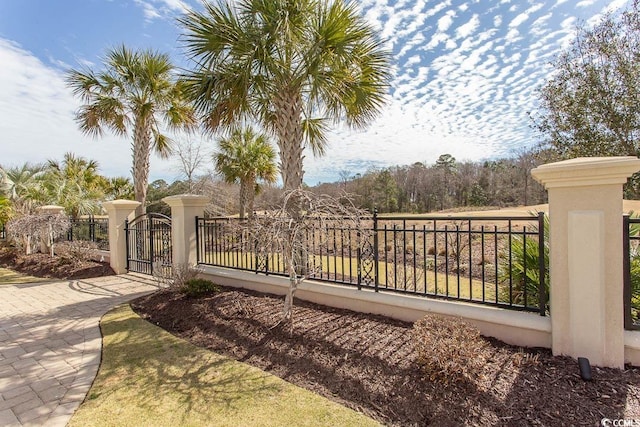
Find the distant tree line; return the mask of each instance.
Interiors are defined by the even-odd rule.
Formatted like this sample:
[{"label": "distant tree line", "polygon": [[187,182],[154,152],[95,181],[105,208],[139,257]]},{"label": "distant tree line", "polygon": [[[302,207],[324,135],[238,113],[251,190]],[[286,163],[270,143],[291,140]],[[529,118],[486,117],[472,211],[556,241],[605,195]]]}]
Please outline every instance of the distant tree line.
[{"label": "distant tree line", "polygon": [[358,206],[370,210],[377,209],[380,213],[397,212],[407,212],[420,213],[467,207],[498,207],[539,204],[546,202],[546,193],[543,187],[532,179],[530,172],[533,168],[547,161],[546,152],[527,151],[513,157],[474,162],[468,161],[459,162],[450,154],[443,154],[432,164],[417,162],[411,165],[376,169],[349,177],[346,172],[340,173],[343,178],[341,182],[317,185],[312,190],[319,193],[336,194],[344,191],[353,195]]}]

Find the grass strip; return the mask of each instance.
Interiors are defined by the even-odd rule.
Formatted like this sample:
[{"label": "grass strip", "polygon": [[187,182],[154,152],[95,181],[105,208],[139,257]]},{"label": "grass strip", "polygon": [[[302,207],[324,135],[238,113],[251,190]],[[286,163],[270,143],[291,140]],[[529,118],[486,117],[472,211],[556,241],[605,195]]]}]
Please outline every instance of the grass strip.
[{"label": "grass strip", "polygon": [[97,376],[85,401],[75,413],[68,426],[120,426],[125,425],[148,426],[318,426],[336,425],[345,426],[375,426],[377,422],[354,411],[251,366],[194,346],[143,320],[126,304],[115,308],[104,316],[101,322],[103,341],[102,362]]},{"label": "grass strip", "polygon": [[0,267],[0,285],[11,284],[19,284],[48,281],[50,281],[53,279],[42,278],[26,275],[19,273],[7,268]]}]

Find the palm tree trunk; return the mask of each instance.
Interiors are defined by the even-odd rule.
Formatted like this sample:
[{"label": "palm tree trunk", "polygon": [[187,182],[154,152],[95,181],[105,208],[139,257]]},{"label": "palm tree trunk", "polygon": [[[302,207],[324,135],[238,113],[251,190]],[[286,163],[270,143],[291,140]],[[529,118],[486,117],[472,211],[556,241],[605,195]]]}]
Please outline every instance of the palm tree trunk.
[{"label": "palm tree trunk", "polygon": [[[285,192],[301,189],[303,184],[303,132],[301,119],[302,109],[302,100],[298,91],[284,89],[279,91],[274,101],[276,119],[275,128],[278,139],[278,146],[280,150],[280,168]],[[293,243],[293,247],[299,247],[290,255],[297,258],[291,260],[289,268],[290,284],[284,308],[284,319],[291,319],[291,308],[293,304],[293,296],[297,287],[298,275],[306,275],[306,263],[302,261],[307,259],[306,250],[302,248],[301,242],[297,242],[298,236],[289,235],[285,238]],[[301,217],[301,209],[300,204],[297,200],[293,199],[287,213],[296,221]]]},{"label": "palm tree trunk", "polygon": [[256,190],[256,179],[255,174],[251,174],[248,180],[247,197],[247,206],[248,216],[250,219],[254,217],[254,205]]},{"label": "palm tree trunk", "polygon": [[246,210],[249,188],[250,184],[244,179],[240,181],[240,198],[239,215],[240,219],[245,219],[246,215]]},{"label": "palm tree trunk", "polygon": [[285,192],[301,188],[303,183],[303,132],[301,119],[302,107],[302,101],[298,91],[282,90],[274,100],[277,120],[275,124],[275,128],[278,139],[278,147],[280,151],[280,168]]},{"label": "palm tree trunk", "polygon": [[134,132],[133,155],[133,165],[132,174],[134,182],[134,190],[135,200],[142,204],[136,208],[135,215],[138,216],[146,212],[146,201],[150,163],[150,148],[151,136],[149,120],[143,117],[136,120]]}]

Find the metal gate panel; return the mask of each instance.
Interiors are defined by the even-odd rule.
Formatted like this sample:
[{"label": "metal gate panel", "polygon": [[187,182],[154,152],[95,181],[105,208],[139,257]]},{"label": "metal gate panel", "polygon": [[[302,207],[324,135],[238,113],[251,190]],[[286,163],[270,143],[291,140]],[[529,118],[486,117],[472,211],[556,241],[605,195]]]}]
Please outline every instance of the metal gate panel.
[{"label": "metal gate panel", "polygon": [[128,271],[152,275],[156,274],[166,275],[172,264],[171,218],[157,213],[149,213],[140,215],[131,221],[125,221],[126,251],[126,267]]}]

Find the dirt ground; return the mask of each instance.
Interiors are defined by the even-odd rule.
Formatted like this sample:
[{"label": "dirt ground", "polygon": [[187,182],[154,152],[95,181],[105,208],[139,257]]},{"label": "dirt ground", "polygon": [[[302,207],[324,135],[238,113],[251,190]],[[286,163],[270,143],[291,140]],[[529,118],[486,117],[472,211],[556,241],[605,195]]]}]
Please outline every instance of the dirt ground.
[{"label": "dirt ground", "polygon": [[288,381],[311,390],[366,414],[387,425],[399,426],[508,425],[518,426],[533,425],[600,425],[601,419],[640,418],[640,370],[633,368],[622,370],[593,368],[593,380],[587,383],[580,378],[577,362],[569,358],[554,357],[545,349],[521,349],[488,339],[489,351],[481,356],[485,358],[482,374],[454,384],[428,381],[417,362],[410,324],[379,316],[358,313],[298,301],[295,310],[295,326],[293,331],[279,324],[283,298],[249,291],[224,288],[221,292],[192,299],[174,291],[162,291],[134,301],[131,306],[145,319],[197,345],[264,369]]},{"label": "dirt ground", "polygon": [[25,274],[38,277],[57,279],[80,279],[111,275],[115,274],[109,265],[109,263],[56,256],[52,257],[48,254],[37,253],[28,255],[20,253],[13,248],[6,247],[0,247],[0,266]]}]

